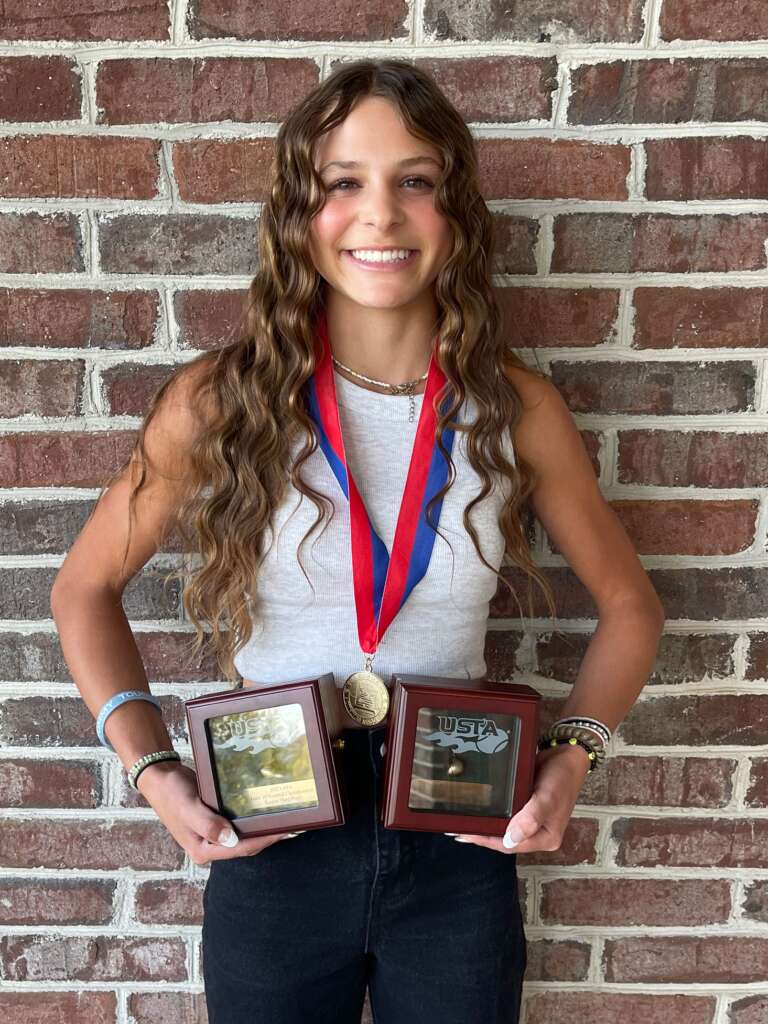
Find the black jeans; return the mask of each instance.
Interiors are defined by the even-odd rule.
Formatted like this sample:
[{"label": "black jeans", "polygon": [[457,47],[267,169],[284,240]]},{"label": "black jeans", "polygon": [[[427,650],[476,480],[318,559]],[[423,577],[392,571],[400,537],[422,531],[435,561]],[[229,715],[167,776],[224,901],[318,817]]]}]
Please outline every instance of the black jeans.
[{"label": "black jeans", "polygon": [[277,843],[254,856],[212,861],[205,890],[202,938],[205,990],[210,1024],[359,1024],[367,984],[376,1024],[515,1024],[519,1019],[521,988],[527,961],[524,930],[517,888],[516,857],[433,833],[385,829],[378,820],[384,729],[345,731],[344,771],[350,808],[345,826],[313,830]]}]

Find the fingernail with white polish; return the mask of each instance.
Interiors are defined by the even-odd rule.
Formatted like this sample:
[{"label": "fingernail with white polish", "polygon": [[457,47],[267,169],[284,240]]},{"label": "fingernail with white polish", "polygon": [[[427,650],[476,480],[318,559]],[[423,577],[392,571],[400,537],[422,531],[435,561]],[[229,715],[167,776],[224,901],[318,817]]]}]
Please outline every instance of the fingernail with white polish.
[{"label": "fingernail with white polish", "polygon": [[232,829],[225,828],[220,831],[217,842],[227,847],[234,847],[239,841],[237,834]]},{"label": "fingernail with white polish", "polygon": [[455,840],[456,842],[465,843],[469,843],[472,841],[460,835],[456,835]]},{"label": "fingernail with white polish", "polygon": [[443,833],[447,836],[451,836],[454,837],[458,835],[460,835],[456,833]]}]

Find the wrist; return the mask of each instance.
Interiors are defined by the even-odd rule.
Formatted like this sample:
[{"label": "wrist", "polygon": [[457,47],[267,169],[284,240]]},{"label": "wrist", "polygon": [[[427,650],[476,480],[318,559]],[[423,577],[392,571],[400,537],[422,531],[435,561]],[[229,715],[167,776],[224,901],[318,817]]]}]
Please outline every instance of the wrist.
[{"label": "wrist", "polygon": [[577,744],[561,743],[554,746],[547,746],[538,753],[537,757],[543,763],[551,757],[559,757],[565,763],[570,763],[574,771],[582,770],[584,775],[588,774],[591,766],[591,762],[587,752],[583,747]]},{"label": "wrist", "polygon": [[143,768],[136,781],[136,789],[144,796],[148,798],[150,793],[159,785],[163,785],[165,780],[164,777],[169,775],[178,770],[181,764],[179,760],[166,760],[152,763]]}]

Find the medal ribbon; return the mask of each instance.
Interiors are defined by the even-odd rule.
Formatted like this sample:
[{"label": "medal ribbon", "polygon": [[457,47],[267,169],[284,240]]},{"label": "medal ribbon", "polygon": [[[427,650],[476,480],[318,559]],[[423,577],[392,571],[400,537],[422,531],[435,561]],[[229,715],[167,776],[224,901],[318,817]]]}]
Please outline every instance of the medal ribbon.
[{"label": "medal ribbon", "polygon": [[[382,637],[413,589],[425,574],[430,560],[436,534],[426,520],[426,508],[430,500],[446,483],[449,466],[438,447],[436,435],[437,420],[432,401],[447,380],[432,354],[414,443],[398,515],[391,555],[373,527],[347,463],[340,425],[333,368],[325,315],[322,311],[316,323],[321,349],[314,374],[308,383],[308,414],[317,428],[319,444],[350,506],[352,567],[359,642],[365,654],[373,655]],[[455,432],[447,428],[443,433],[444,447],[451,453]],[[438,523],[443,498],[433,506],[432,513]],[[443,401],[441,413],[448,409],[450,394]]]}]

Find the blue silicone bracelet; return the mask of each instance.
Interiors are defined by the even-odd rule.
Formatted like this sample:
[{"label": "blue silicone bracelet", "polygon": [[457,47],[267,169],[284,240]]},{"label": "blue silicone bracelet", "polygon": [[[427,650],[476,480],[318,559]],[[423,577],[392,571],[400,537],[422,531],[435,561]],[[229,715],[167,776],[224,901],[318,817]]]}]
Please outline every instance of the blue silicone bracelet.
[{"label": "blue silicone bracelet", "polygon": [[127,690],[116,694],[103,705],[97,717],[96,726],[97,735],[101,744],[114,752],[114,748],[105,735],[104,729],[106,720],[111,712],[127,701],[139,699],[151,702],[160,710],[161,705],[157,698],[147,691],[141,690]]}]

